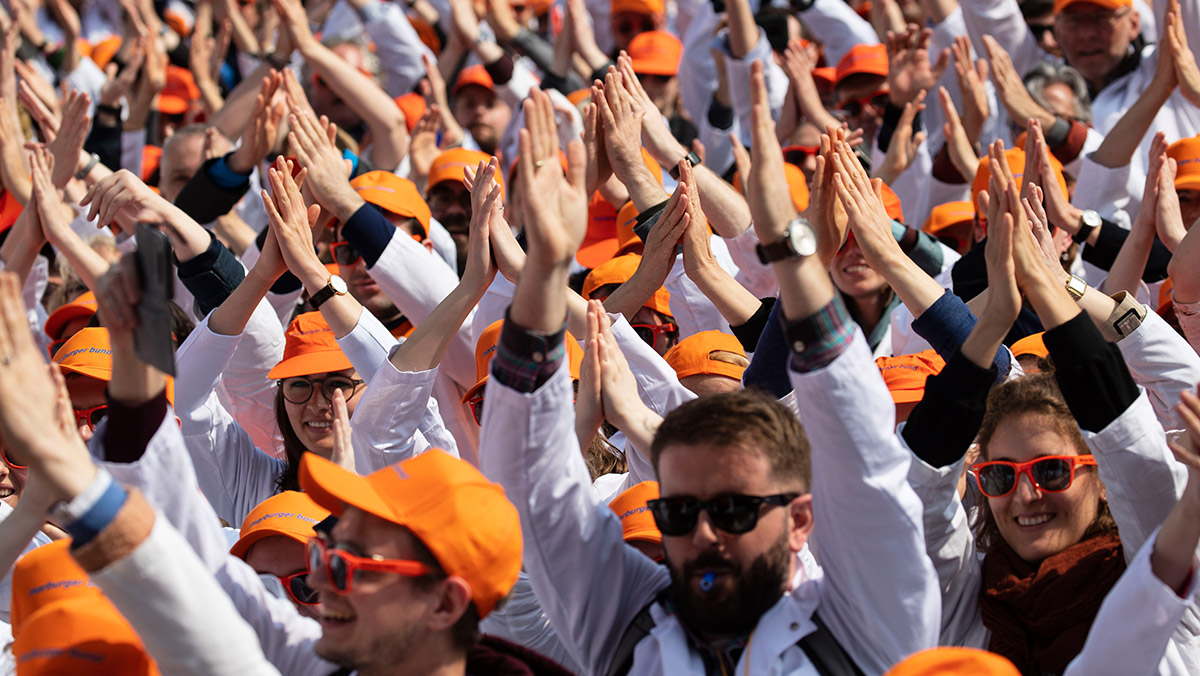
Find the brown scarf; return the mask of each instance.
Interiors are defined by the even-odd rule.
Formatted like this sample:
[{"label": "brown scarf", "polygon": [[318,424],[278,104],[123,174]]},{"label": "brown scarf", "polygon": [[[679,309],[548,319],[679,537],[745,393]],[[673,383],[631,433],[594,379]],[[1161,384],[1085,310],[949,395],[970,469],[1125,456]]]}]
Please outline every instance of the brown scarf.
[{"label": "brown scarf", "polygon": [[982,571],[981,611],[983,623],[991,632],[989,649],[1011,660],[1024,675],[1061,674],[1071,660],[1081,651],[1091,625],[1104,598],[1126,568],[1121,543],[1116,533],[1089,538],[1035,565],[1024,561],[1003,541],[985,556]]}]

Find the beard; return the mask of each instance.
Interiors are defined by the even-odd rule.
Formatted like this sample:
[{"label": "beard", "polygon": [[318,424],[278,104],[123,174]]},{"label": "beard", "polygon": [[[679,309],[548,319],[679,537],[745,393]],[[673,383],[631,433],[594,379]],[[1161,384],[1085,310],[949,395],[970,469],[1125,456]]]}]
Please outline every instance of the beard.
[{"label": "beard", "polygon": [[[710,550],[703,552],[693,560],[684,563],[681,572],[673,562],[668,561],[672,579],[672,589],[680,617],[691,629],[706,637],[743,635],[751,632],[761,616],[779,600],[787,588],[790,576],[791,555],[786,530],[778,541],[744,568],[740,563]],[[697,571],[706,569],[723,573],[709,591],[701,591],[697,584]]]}]

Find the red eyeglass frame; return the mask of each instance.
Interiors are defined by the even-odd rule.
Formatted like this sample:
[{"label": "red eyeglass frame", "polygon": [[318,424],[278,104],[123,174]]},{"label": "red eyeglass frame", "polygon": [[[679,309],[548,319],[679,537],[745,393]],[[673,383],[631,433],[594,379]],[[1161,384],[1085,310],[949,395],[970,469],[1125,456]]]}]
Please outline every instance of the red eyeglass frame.
[{"label": "red eyeglass frame", "polygon": [[91,421],[91,416],[94,412],[108,408],[108,404],[104,404],[86,409],[75,409],[74,411],[76,425],[77,427],[85,423],[88,425],[89,430],[94,430],[95,426]]},{"label": "red eyeglass frame", "polygon": [[677,324],[668,322],[661,324],[630,324],[631,328],[636,329],[642,328],[652,332],[654,341],[651,345],[654,348],[661,335],[679,331]]},{"label": "red eyeglass frame", "polygon": [[[1031,484],[1040,491],[1050,493],[1060,493],[1070,489],[1073,484],[1077,466],[1097,466],[1093,455],[1068,456],[1064,455],[1049,455],[1039,457],[1029,461],[1020,463],[1002,460],[981,462],[971,466],[968,471],[974,478],[980,493],[987,497],[996,498],[1003,498],[1015,492],[1020,483],[1022,475],[1027,476]],[[1033,465],[1049,460],[1058,460],[1067,462],[1070,469],[1070,474],[1068,482],[1064,488],[1055,490],[1041,486],[1034,477],[1032,471]],[[988,466],[1005,466],[1012,467],[1015,473],[1012,488],[1003,494],[995,495],[989,494],[984,491],[979,475],[980,470]]]},{"label": "red eyeglass frame", "polygon": [[470,399],[466,402],[470,409],[473,417],[477,425],[481,425],[481,421],[482,413],[480,409],[483,402],[483,397],[481,393]]},{"label": "red eyeglass frame", "polygon": [[28,469],[28,465],[19,464],[12,460],[10,456],[7,448],[0,448],[0,457],[9,468],[21,470]]},{"label": "red eyeglass frame", "polygon": [[[343,595],[351,593],[355,576],[359,570],[394,573],[408,577],[421,577],[433,573],[426,565],[418,561],[357,556],[339,549],[330,549],[322,538],[312,536],[307,545],[310,564],[309,575],[316,574],[318,569],[311,566],[312,550],[315,547],[319,553],[320,569],[324,570],[327,582],[336,593]],[[343,560],[346,567],[345,588],[339,588],[334,579],[329,561],[336,556]]]},{"label": "red eyeglass frame", "polygon": [[319,605],[320,601],[307,602],[298,598],[293,592],[291,586],[292,580],[302,576],[306,576],[311,572],[307,570],[303,570],[284,576],[276,575],[275,577],[279,579],[286,593],[291,600],[299,604],[308,606]]},{"label": "red eyeglass frame", "polygon": [[867,96],[848,99],[844,101],[838,102],[835,106],[835,110],[844,111],[850,104],[857,103],[864,107],[869,104],[873,105],[874,99],[883,96],[890,96],[890,92],[886,91],[877,91]]}]

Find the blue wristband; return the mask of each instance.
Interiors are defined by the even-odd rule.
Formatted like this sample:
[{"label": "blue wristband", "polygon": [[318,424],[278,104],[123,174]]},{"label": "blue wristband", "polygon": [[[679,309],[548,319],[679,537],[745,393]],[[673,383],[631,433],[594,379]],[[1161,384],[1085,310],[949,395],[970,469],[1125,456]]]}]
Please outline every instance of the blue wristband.
[{"label": "blue wristband", "polygon": [[212,183],[223,189],[229,190],[239,188],[243,186],[248,182],[250,174],[241,174],[234,171],[228,167],[227,160],[229,153],[219,159],[208,168],[207,174]]},{"label": "blue wristband", "polygon": [[115,481],[111,481],[107,489],[90,509],[82,516],[73,522],[63,525],[63,529],[72,537],[71,549],[75,549],[83,546],[92,540],[106,527],[111,523],[125,502],[128,495],[125,489]]}]

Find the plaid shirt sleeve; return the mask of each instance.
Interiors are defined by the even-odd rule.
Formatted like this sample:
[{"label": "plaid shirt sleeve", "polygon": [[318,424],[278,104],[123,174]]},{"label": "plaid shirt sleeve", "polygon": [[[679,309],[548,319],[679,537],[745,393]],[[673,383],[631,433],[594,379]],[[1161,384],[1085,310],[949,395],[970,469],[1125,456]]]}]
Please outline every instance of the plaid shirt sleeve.
[{"label": "plaid shirt sleeve", "polygon": [[534,392],[555,373],[566,352],[565,340],[566,324],[555,333],[547,334],[527,329],[513,322],[507,312],[497,347],[497,352],[492,365],[492,375],[505,385],[523,393]]},{"label": "plaid shirt sleeve", "polygon": [[854,334],[855,324],[849,316],[840,294],[835,293],[831,302],[812,315],[795,320],[789,320],[780,313],[780,319],[792,351],[791,368],[799,373],[807,373],[827,366],[849,346]]}]

